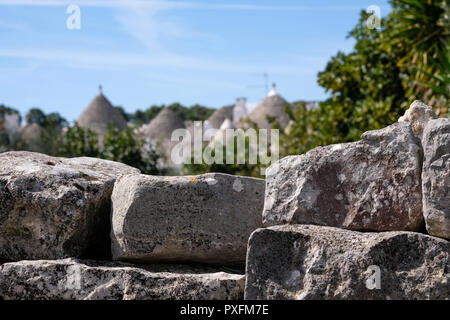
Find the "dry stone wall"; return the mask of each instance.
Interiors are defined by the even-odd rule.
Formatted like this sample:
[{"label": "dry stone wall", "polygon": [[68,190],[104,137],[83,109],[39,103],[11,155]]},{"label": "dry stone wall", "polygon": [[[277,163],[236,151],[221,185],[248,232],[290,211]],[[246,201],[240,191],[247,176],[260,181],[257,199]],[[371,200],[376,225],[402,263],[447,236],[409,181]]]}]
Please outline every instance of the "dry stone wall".
[{"label": "dry stone wall", "polygon": [[[281,225],[255,231],[250,238],[247,268],[247,282],[245,295],[246,299],[302,299],[306,300],[329,299],[381,299],[386,300],[409,299],[450,299],[449,269],[450,259],[450,241],[418,233],[399,231],[367,233],[346,230],[338,228],[310,225]],[[373,284],[371,279],[374,275]]]},{"label": "dry stone wall", "polygon": [[140,173],[137,169],[122,164],[104,160],[89,158],[76,158],[72,159],[56,158],[32,152],[7,152],[0,154],[0,258],[5,260],[36,259],[56,259],[69,257],[98,256],[105,258],[109,256],[109,240],[110,198],[115,180],[119,175],[129,173]]},{"label": "dry stone wall", "polygon": [[187,177],[158,177],[142,175],[134,168],[104,160],[88,158],[63,159],[27,152],[9,152],[0,154],[0,299],[262,299],[450,299],[450,119],[437,119],[430,107],[416,100],[399,122],[380,130],[366,132],[360,141],[317,148],[303,155],[286,157],[268,167],[266,180],[214,173]]},{"label": "dry stone wall", "polygon": [[427,229],[430,234],[448,239],[450,239],[450,119],[437,119],[429,121],[426,127],[423,138],[423,145],[425,154],[422,175],[423,205],[424,215]]},{"label": "dry stone wall", "polygon": [[230,265],[245,265],[248,238],[253,231],[262,226],[261,216],[264,200],[264,180],[216,173],[197,176],[173,177],[159,177],[140,175],[126,175],[117,180],[112,196],[113,209],[112,218],[112,251],[114,260],[127,260],[155,262],[181,262]]},{"label": "dry stone wall", "polygon": [[255,231],[249,241],[247,260],[245,298],[251,299],[450,299],[450,119],[438,119],[430,107],[416,100],[399,122],[380,130],[363,133],[361,141],[316,148],[303,155],[284,158],[267,169],[265,202],[263,217],[266,228]]},{"label": "dry stone wall", "polygon": [[28,299],[51,300],[63,299],[68,300],[95,300],[116,299],[137,300],[160,299],[201,300],[234,300],[243,298],[244,276],[239,274],[231,274],[216,268],[178,265],[134,265],[118,262],[104,262],[70,259],[57,260],[22,261],[10,263],[0,266],[0,291],[2,296],[7,299]]},{"label": "dry stone wall", "polygon": [[265,226],[288,223],[313,224],[338,227],[353,230],[376,231],[405,230],[418,231],[423,220],[422,209],[421,177],[422,157],[420,142],[414,135],[409,124],[402,121],[381,130],[364,133],[360,142],[340,144],[317,148],[303,155],[286,157],[271,166],[266,172],[266,195],[263,215]]},{"label": "dry stone wall", "polygon": [[264,180],[223,174],[210,174],[186,177],[157,177],[141,175],[138,170],[121,164],[103,160],[87,158],[62,159],[31,152],[8,152],[0,155],[0,299],[209,299],[244,299],[244,272],[248,238],[253,231],[262,226],[261,213],[264,201]]}]

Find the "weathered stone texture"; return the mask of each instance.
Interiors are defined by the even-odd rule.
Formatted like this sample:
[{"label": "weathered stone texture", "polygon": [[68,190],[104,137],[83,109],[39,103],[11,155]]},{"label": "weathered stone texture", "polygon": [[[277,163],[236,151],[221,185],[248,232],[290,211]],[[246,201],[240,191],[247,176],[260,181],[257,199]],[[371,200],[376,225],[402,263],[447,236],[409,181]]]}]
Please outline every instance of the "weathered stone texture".
[{"label": "weathered stone texture", "polygon": [[108,255],[110,208],[110,197],[115,179],[122,174],[139,173],[138,170],[125,165],[109,161],[91,158],[57,158],[30,152],[8,152],[0,154],[0,259],[11,261],[27,259],[55,259],[93,254],[103,258]]},{"label": "weathered stone texture", "polygon": [[264,180],[216,173],[197,176],[171,177],[159,177],[140,175],[125,175],[116,182],[112,197],[113,207],[112,230],[112,246],[113,258],[117,260],[181,262],[192,262],[214,264],[245,264],[246,249],[249,236],[256,229],[262,226],[262,213],[264,197]]},{"label": "weathered stone texture", "polygon": [[409,123],[400,122],[383,129],[364,133],[361,141],[316,148],[303,155],[286,157],[269,167],[266,173],[266,191],[263,221],[266,226],[289,223],[311,224],[331,226],[354,230],[369,231],[384,231],[401,230],[418,231],[423,221],[421,181],[422,153],[419,140],[414,136]]},{"label": "weathered stone texture", "polygon": [[424,150],[424,158],[422,178],[423,190],[423,209],[427,231],[432,235],[445,238],[450,240],[450,119],[441,119],[431,120],[425,128],[422,141]]},{"label": "weathered stone texture", "polygon": [[[306,225],[285,225],[256,230],[249,240],[246,277],[246,299],[331,299],[450,299],[450,241],[418,233],[405,232],[364,233],[329,227]],[[379,268],[380,281],[377,285],[375,270]]]},{"label": "weathered stone texture", "polygon": [[70,259],[47,261],[42,260],[32,261],[24,261],[9,263],[0,266],[0,299],[11,300],[109,300],[113,299],[138,300],[174,299],[199,300],[218,299],[222,300],[235,299],[242,299],[244,290],[244,275],[232,274],[211,268],[168,265],[138,266],[114,262],[99,262]]}]

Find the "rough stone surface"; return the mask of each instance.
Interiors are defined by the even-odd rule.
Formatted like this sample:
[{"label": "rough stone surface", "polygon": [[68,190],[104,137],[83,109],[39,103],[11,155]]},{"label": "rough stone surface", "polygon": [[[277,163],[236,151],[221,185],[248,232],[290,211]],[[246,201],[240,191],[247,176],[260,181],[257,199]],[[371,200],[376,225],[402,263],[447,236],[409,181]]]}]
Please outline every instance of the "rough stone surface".
[{"label": "rough stone surface", "polygon": [[425,219],[427,231],[432,235],[450,239],[450,119],[441,119],[431,120],[425,128],[422,141],[424,152],[424,159],[422,176],[423,200],[423,211]]},{"label": "rough stone surface", "polygon": [[110,197],[115,179],[122,174],[139,173],[138,170],[125,165],[109,161],[91,158],[57,158],[30,152],[8,152],[0,154],[0,259],[15,261],[19,260],[54,259],[69,257],[78,257],[91,254],[107,255],[109,241],[110,213]]},{"label": "rough stone surface", "polygon": [[72,259],[47,261],[43,260],[33,261],[24,261],[9,263],[0,266],[0,298],[18,300],[81,300],[134,299],[140,300],[171,299],[201,300],[208,299],[243,299],[244,281],[244,275],[226,273],[218,269],[202,267],[192,267],[171,265],[135,266],[122,263],[84,261]]},{"label": "rough stone surface", "polygon": [[413,131],[416,136],[421,138],[425,127],[428,121],[438,118],[431,107],[418,100],[416,100],[411,104],[409,109],[405,113],[402,117],[399,118],[398,122],[409,122],[411,125]]},{"label": "rough stone surface", "polygon": [[[330,227],[307,225],[283,225],[255,231],[250,238],[247,265],[245,299],[252,299],[416,299],[450,299],[450,241],[418,233],[404,232],[363,233]],[[375,266],[379,266],[379,281],[377,286],[377,271]]]},{"label": "rough stone surface", "polygon": [[264,198],[264,180],[216,173],[196,176],[172,177],[160,177],[141,175],[126,175],[116,181],[112,196],[113,207],[112,230],[112,252],[114,260],[124,260],[182,262],[194,262],[216,264],[244,264],[248,238],[253,231],[262,226],[262,213]]},{"label": "rough stone surface", "polygon": [[266,172],[266,190],[263,220],[266,226],[289,223],[324,225],[364,231],[387,231],[398,230],[415,231],[419,230],[423,221],[421,184],[422,154],[419,139],[414,136],[409,123],[401,122],[380,130],[367,132],[362,135],[362,140],[354,143],[339,144],[316,148],[303,155],[286,157],[269,167]]}]

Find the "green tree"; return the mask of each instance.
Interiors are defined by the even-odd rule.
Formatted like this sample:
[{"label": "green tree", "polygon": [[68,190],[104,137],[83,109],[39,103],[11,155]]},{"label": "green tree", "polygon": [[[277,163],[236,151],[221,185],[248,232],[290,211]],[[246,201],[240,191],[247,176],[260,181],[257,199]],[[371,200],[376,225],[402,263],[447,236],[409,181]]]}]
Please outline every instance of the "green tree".
[{"label": "green tree", "polygon": [[35,123],[43,127],[45,126],[45,122],[46,116],[44,112],[41,109],[37,108],[31,108],[26,115],[26,120],[27,124],[30,124]]},{"label": "green tree", "polygon": [[79,157],[83,156],[92,157],[101,157],[102,155],[99,148],[98,137],[97,133],[89,129],[82,128],[76,124],[71,127],[66,127],[63,134],[59,136],[58,140],[59,146],[57,149],[57,153],[56,155],[64,157]]},{"label": "green tree", "polygon": [[[39,125],[41,129],[39,134],[40,136],[30,141],[21,141],[20,144],[21,148],[29,149],[33,151],[41,152],[50,155],[54,156],[58,155],[58,151],[61,140],[61,130],[68,125],[68,121],[58,113],[45,114],[41,109],[33,108],[27,113],[26,118],[28,124],[35,124]],[[28,140],[33,137],[27,137]]]},{"label": "green tree", "polygon": [[[178,115],[185,121],[189,120],[192,121],[205,121],[211,116],[215,109],[210,108],[203,106],[197,104],[190,107],[183,106],[179,103],[174,103],[167,106],[171,111]],[[138,109],[134,114],[130,116],[130,120],[137,126],[148,123],[158,115],[158,114],[166,105],[153,105],[144,111]]]},{"label": "green tree", "polygon": [[449,3],[445,0],[392,0],[393,11],[389,16],[392,22],[392,27],[389,31],[390,37],[389,46],[401,46],[409,48],[397,63],[410,74],[404,86],[409,88],[409,92],[429,104],[439,108],[447,106],[448,96],[435,88],[445,86],[448,81],[449,69],[442,69],[448,56],[450,37],[450,16]]},{"label": "green tree", "polygon": [[29,110],[26,116],[26,121],[29,125],[35,123],[44,128],[60,128],[64,126],[69,125],[66,119],[62,117],[59,113],[54,112],[47,115],[41,109],[37,108],[33,108]]},{"label": "green tree", "polygon": [[133,116],[125,111],[125,109],[121,106],[116,106],[113,108],[116,108],[126,121],[129,122],[132,118]]},{"label": "green tree", "polygon": [[381,20],[381,30],[367,28],[368,13],[362,12],[359,22],[348,36],[356,40],[354,50],[347,54],[340,52],[329,61],[324,71],[318,73],[318,83],[331,95],[327,100],[319,104],[318,108],[308,111],[304,105],[291,112],[286,109],[291,121],[286,133],[281,136],[281,154],[285,155],[302,153],[321,145],[359,140],[362,133],[369,130],[378,129],[396,122],[413,100],[421,99],[435,107],[435,111],[444,114],[448,112],[449,102],[447,91],[449,86],[448,51],[448,16],[444,11],[449,9],[444,0],[391,0],[393,12]]},{"label": "green tree", "polygon": [[[338,141],[353,141],[359,138],[364,131],[381,128],[393,122],[403,111],[408,106],[412,99],[408,99],[401,80],[406,76],[397,64],[399,57],[404,55],[404,48],[385,47],[385,43],[389,40],[384,30],[390,30],[392,22],[388,19],[382,19],[381,23],[384,29],[380,31],[367,28],[366,24],[368,13],[362,12],[359,22],[349,35],[357,40],[353,52],[346,54],[339,52],[327,65],[324,71],[318,74],[318,83],[331,93],[331,97],[319,106],[319,116],[330,133],[337,134]],[[327,141],[321,141],[321,144]]]},{"label": "green tree", "polygon": [[205,107],[197,104],[190,107],[186,107],[178,103],[174,103],[168,106],[168,108],[169,108],[175,113],[179,115],[183,120],[188,121],[204,121],[208,119],[212,114],[215,110],[210,108]]},{"label": "green tree", "polygon": [[45,116],[44,125],[42,125],[46,128],[54,127],[55,128],[62,128],[63,126],[67,126],[68,124],[67,120],[64,118],[58,113],[54,113],[51,113]]},{"label": "green tree", "polygon": [[208,119],[212,114],[215,110],[215,109],[210,108],[200,105],[197,104],[187,108],[188,111],[186,115],[185,120],[196,121],[204,121]]},{"label": "green tree", "polygon": [[158,113],[162,110],[164,106],[160,106],[154,105],[144,111],[140,110],[138,110],[132,115],[131,120],[138,126],[148,123],[154,118],[156,117]]},{"label": "green tree", "polygon": [[134,131],[130,128],[124,130],[120,130],[113,126],[110,126],[104,140],[104,147],[101,156],[102,158],[123,163],[139,169],[145,174],[151,174],[156,175],[162,173],[162,170],[158,169],[158,164],[159,156],[154,149],[144,146],[145,141],[135,137]]},{"label": "green tree", "polygon": [[[195,154],[192,152],[190,163],[183,166],[183,173],[192,175],[201,174],[212,172],[217,172],[242,176],[249,176],[263,178],[264,174],[263,170],[266,168],[263,164],[259,155],[258,154],[256,164],[250,164],[250,152],[257,152],[257,150],[252,150],[249,137],[245,137],[244,144],[244,149],[238,149],[238,138],[234,137],[229,139],[225,145],[220,145],[219,148],[221,155],[219,153],[218,157],[221,157],[222,161],[215,161],[210,164],[206,162],[204,157],[202,157],[202,164],[195,164],[194,161]],[[202,154],[210,154],[212,158],[216,158],[216,148],[212,145],[203,147]],[[233,149],[233,163],[227,164],[226,154],[228,149]],[[246,162],[241,165],[238,160],[240,154]],[[269,151],[269,157],[270,155],[270,149]]]},{"label": "green tree", "polygon": [[114,126],[109,126],[108,131],[104,138],[101,147],[99,143],[99,138],[96,132],[89,129],[82,128],[75,124],[74,126],[65,128],[64,132],[58,140],[59,147],[55,155],[66,157],[77,157],[84,156],[100,158],[123,163],[139,169],[142,173],[147,174],[160,175],[165,173],[164,169],[158,166],[160,156],[155,149],[145,145],[143,140],[136,138],[132,129],[119,130]]},{"label": "green tree", "polygon": [[18,110],[14,109],[10,107],[8,107],[2,104],[0,104],[0,118],[3,118],[5,114],[8,114],[15,113],[19,115],[19,121],[20,123],[22,119]]},{"label": "green tree", "polygon": [[424,69],[420,69],[418,70],[431,79],[435,81],[434,83],[428,82],[420,82],[425,86],[429,87],[432,91],[435,96],[438,100],[438,108],[437,113],[441,115],[445,115],[450,116],[450,108],[444,104],[450,100],[450,50],[442,53],[439,59],[430,58],[431,63],[432,63],[436,70],[434,74]]}]

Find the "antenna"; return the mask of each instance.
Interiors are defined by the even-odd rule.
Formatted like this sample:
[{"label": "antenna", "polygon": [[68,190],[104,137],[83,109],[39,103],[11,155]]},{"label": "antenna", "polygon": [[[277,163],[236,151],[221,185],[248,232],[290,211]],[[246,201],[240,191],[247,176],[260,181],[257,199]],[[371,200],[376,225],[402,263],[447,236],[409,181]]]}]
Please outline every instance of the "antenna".
[{"label": "antenna", "polygon": [[268,73],[263,73],[262,76],[264,77],[265,81],[265,87],[266,95],[269,89],[268,88],[269,79],[268,81]]},{"label": "antenna", "polygon": [[264,88],[265,90],[264,98],[266,96],[269,91],[269,77],[267,72],[263,72],[265,73],[256,73],[250,74],[254,76],[263,77],[264,79],[264,85],[249,85],[245,87],[249,88]]}]

